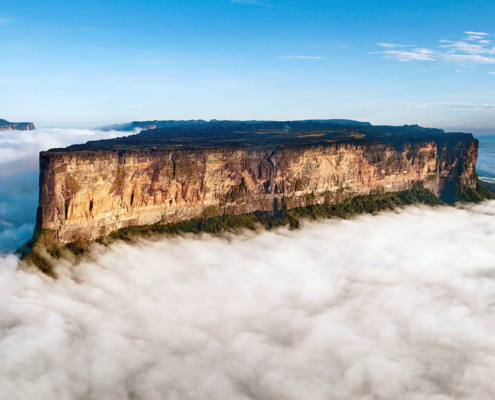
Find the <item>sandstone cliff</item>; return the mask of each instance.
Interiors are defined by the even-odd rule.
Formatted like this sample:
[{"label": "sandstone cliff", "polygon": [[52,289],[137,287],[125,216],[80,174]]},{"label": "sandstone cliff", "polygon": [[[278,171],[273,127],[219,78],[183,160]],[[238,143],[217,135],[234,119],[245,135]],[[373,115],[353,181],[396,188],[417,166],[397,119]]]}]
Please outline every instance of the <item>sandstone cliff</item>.
[{"label": "sandstone cliff", "polygon": [[35,130],[35,127],[33,123],[15,123],[9,122],[3,119],[0,119],[0,131],[13,130]]},{"label": "sandstone cliff", "polygon": [[54,240],[61,243],[72,242],[80,238],[92,240],[124,227],[174,222],[197,217],[212,217],[226,213],[241,214],[258,210],[267,211],[318,204],[339,202],[347,198],[372,194],[405,191],[419,181],[439,197],[448,186],[476,189],[478,184],[475,168],[479,143],[469,134],[448,134],[438,130],[429,130],[418,127],[339,127],[332,125],[311,123],[283,124],[276,125],[222,124],[207,128],[176,128],[148,131],[134,136],[43,152],[40,157],[40,203],[37,216],[37,228],[54,232]]}]

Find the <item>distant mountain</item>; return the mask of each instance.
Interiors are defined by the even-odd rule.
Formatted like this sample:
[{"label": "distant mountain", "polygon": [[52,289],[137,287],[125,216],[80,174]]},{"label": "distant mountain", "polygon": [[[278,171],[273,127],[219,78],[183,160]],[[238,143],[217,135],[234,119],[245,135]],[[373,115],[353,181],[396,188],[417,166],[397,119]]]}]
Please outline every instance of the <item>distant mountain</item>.
[{"label": "distant mountain", "polygon": [[33,123],[28,122],[18,123],[13,123],[3,119],[0,119],[0,131],[15,130],[35,130],[35,127]]},{"label": "distant mountain", "polygon": [[343,119],[314,119],[310,120],[304,120],[300,122],[314,122],[328,124],[326,123],[348,126],[346,125],[359,126],[372,126],[372,124],[368,122],[362,122],[353,120]]},{"label": "distant mountain", "polygon": [[[273,122],[284,122],[282,121],[260,120],[241,121],[239,120],[234,120],[230,121],[213,119],[209,121],[203,120],[164,120],[142,121],[134,121],[130,123],[117,124],[101,127],[98,129],[106,130],[129,131],[139,128],[144,130],[166,128],[170,127],[187,126],[206,124],[214,124],[219,123],[226,124],[230,123],[234,124],[241,123],[257,124]],[[313,122],[325,124],[332,124],[348,126],[372,126],[369,122],[365,122],[343,119],[316,119],[312,120],[306,120],[286,121],[289,122]]]}]

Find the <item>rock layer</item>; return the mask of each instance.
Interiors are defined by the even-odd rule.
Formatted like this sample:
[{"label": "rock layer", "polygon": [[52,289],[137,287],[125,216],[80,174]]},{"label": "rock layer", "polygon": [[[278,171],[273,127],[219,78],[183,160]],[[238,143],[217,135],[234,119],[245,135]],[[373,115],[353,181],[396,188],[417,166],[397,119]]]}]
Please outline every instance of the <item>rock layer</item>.
[{"label": "rock layer", "polygon": [[140,148],[97,150],[94,146],[89,150],[82,149],[42,152],[40,159],[40,202],[37,218],[37,229],[53,230],[55,242],[68,243],[81,239],[93,240],[118,229],[130,226],[170,223],[198,217],[212,217],[226,213],[241,214],[256,211],[272,211],[284,207],[288,209],[315,204],[339,202],[350,197],[407,190],[419,181],[439,197],[449,181],[464,187],[477,188],[476,164],[478,143],[470,134],[445,135],[404,139],[399,144],[381,140],[361,141],[357,140],[316,142],[270,148],[228,147],[196,148]]}]

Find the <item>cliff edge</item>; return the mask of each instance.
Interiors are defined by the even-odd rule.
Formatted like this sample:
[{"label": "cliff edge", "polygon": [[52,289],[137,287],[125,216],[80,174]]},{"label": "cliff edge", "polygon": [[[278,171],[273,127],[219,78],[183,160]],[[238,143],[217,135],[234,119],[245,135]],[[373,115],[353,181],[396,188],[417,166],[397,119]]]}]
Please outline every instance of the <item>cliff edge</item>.
[{"label": "cliff edge", "polygon": [[352,198],[408,191],[419,184],[442,200],[449,202],[483,198],[486,194],[479,185],[476,170],[478,142],[471,134],[453,133],[413,126],[394,127],[384,126],[346,126],[312,121],[290,122],[242,123],[224,121],[215,123],[148,130],[129,137],[90,142],[61,149],[54,149],[40,154],[40,200],[37,216],[37,231],[50,232],[55,243],[72,243],[79,240],[93,240],[124,228],[157,224],[179,223],[190,219],[295,209],[314,205],[337,204]]}]

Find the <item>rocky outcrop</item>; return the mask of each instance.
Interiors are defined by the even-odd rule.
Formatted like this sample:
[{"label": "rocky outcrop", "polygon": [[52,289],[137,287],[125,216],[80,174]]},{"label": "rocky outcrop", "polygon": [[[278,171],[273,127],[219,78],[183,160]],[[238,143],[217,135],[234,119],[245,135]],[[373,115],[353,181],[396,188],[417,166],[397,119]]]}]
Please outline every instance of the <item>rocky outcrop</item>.
[{"label": "rocky outcrop", "polygon": [[35,130],[35,127],[33,123],[24,123],[26,122],[20,123],[15,123],[9,122],[3,119],[0,119],[0,131],[15,130]]},{"label": "rocky outcrop", "polygon": [[[435,131],[420,135],[410,133],[395,141],[386,136],[368,135],[352,129],[338,134],[345,136],[336,139],[334,130],[323,134],[308,130],[295,132],[284,137],[256,129],[255,135],[273,135],[269,144],[255,144],[246,139],[249,133],[241,132],[243,140],[239,146],[234,137],[230,137],[224,146],[215,145],[219,133],[211,136],[212,145],[180,146],[175,143],[189,143],[184,138],[174,142],[171,136],[166,140],[167,144],[146,142],[146,133],[117,142],[104,141],[67,149],[61,149],[40,153],[40,203],[37,216],[37,229],[52,230],[56,242],[67,243],[82,239],[92,240],[124,227],[141,225],[162,224],[200,217],[211,217],[224,214],[242,214],[258,210],[271,211],[283,208],[290,209],[314,204],[335,203],[351,197],[408,190],[419,181],[439,197],[448,185],[476,189],[478,184],[475,168],[477,158],[478,142],[469,134],[447,134]],[[125,143],[148,143],[140,147],[125,145]],[[172,135],[171,131],[159,132],[155,130],[153,134]],[[229,128],[232,136],[240,128]]]}]

